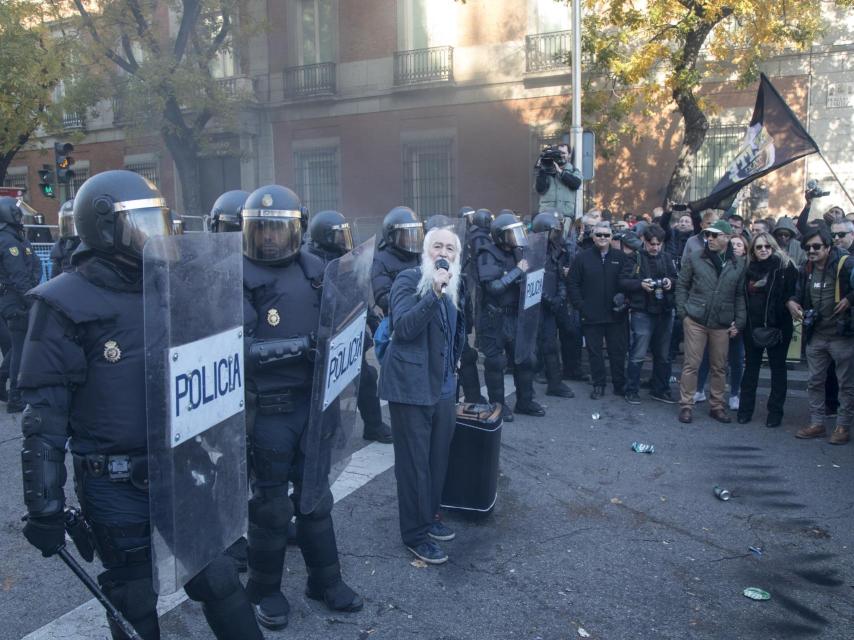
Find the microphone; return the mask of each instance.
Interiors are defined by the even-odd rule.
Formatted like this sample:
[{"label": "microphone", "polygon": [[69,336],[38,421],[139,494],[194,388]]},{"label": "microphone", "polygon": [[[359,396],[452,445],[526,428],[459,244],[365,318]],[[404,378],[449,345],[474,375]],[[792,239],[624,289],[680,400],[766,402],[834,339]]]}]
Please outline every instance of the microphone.
[{"label": "microphone", "polygon": [[[450,265],[448,261],[444,258],[440,258],[434,262],[434,269],[438,270],[443,269],[441,270],[450,271]],[[443,291],[447,287],[447,283],[444,283],[441,288]]]}]

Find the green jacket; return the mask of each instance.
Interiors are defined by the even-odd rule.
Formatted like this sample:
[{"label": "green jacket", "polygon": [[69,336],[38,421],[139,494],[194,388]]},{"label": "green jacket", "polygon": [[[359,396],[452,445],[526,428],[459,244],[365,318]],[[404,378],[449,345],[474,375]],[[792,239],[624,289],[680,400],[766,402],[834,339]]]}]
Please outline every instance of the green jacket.
[{"label": "green jacket", "polygon": [[728,248],[723,267],[719,276],[707,248],[701,251],[692,252],[683,258],[682,266],[676,288],[676,306],[678,317],[681,321],[686,315],[696,322],[710,329],[726,329],[734,322],[740,332],[746,328],[746,305],[744,297],[744,283],[746,268],[746,261],[744,257],[735,257]]}]

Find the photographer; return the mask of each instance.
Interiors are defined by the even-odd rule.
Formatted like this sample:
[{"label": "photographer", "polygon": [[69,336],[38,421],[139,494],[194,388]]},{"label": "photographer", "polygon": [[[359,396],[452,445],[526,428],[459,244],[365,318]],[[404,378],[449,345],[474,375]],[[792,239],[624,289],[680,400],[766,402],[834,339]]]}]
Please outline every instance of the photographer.
[{"label": "photographer", "polygon": [[544,149],[535,166],[537,173],[535,188],[540,197],[539,206],[539,213],[551,208],[557,208],[568,220],[574,220],[576,216],[576,192],[582,184],[582,173],[569,162],[570,154],[567,145],[563,144],[558,146],[551,146]]},{"label": "photographer", "polygon": [[808,389],[810,409],[810,424],[797,432],[796,437],[804,439],[823,437],[826,433],[824,422],[827,412],[825,390],[827,371],[831,363],[835,364],[839,387],[840,405],[836,427],[829,439],[830,444],[846,444],[849,439],[849,429],[854,418],[854,330],[851,311],[854,295],[850,282],[854,259],[832,245],[832,239],[825,225],[819,224],[807,228],[803,245],[809,260],[800,270],[795,296],[786,304],[794,319],[803,321],[809,374]]},{"label": "photographer", "polygon": [[638,396],[640,372],[648,350],[652,350],[653,366],[651,397],[662,402],[674,403],[669,387],[669,381],[671,373],[670,344],[673,321],[674,289],[677,276],[675,268],[663,251],[665,231],[657,225],[648,225],[643,232],[643,248],[637,252],[635,260],[626,260],[619,281],[620,289],[626,293],[630,307],[631,349],[627,365],[625,399],[629,404],[641,404]]}]

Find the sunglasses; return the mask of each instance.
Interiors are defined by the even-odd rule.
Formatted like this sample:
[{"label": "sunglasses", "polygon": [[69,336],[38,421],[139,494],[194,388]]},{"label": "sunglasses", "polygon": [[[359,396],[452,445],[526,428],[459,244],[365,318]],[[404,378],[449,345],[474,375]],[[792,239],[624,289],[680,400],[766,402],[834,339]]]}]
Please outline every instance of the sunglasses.
[{"label": "sunglasses", "polygon": [[610,238],[612,234],[597,233],[593,235],[598,238]]},{"label": "sunglasses", "polygon": [[755,245],[753,250],[758,251],[771,250],[771,246],[766,244],[764,245]]},{"label": "sunglasses", "polygon": [[805,249],[809,252],[817,252],[825,248],[824,244],[815,243],[813,244],[809,244],[805,245]]},{"label": "sunglasses", "polygon": [[706,230],[704,230],[703,233],[704,237],[707,238],[717,237],[721,233],[719,232],[712,231]]},{"label": "sunglasses", "polygon": [[849,232],[834,232],[831,234],[833,238],[837,238],[839,239],[843,238],[849,234]]}]

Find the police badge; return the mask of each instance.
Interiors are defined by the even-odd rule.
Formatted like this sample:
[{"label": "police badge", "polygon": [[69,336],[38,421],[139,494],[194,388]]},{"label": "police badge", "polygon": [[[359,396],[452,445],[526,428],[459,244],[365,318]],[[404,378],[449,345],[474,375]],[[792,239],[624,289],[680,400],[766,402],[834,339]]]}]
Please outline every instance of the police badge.
[{"label": "police badge", "polygon": [[110,340],[105,343],[103,355],[105,360],[110,363],[117,363],[121,358],[122,354],[117,342],[113,340]]},{"label": "police badge", "polygon": [[280,316],[278,310],[274,308],[270,308],[267,313],[267,321],[270,326],[275,327],[280,323]]},{"label": "police badge", "polygon": [[13,247],[8,248],[11,255],[17,257],[19,254],[19,250],[18,248],[13,246]]}]

